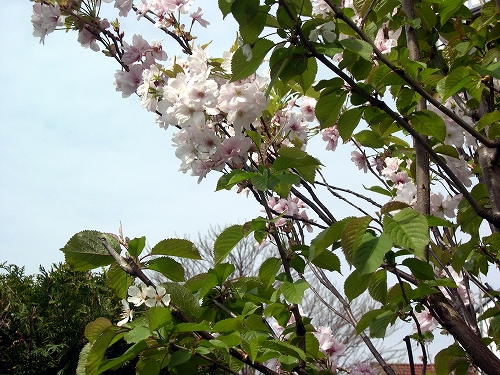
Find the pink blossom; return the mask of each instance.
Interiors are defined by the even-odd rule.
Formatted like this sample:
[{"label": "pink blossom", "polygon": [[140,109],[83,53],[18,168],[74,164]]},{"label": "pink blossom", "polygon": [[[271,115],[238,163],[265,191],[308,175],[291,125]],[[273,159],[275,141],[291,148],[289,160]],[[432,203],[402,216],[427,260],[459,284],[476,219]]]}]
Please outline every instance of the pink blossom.
[{"label": "pink blossom", "polygon": [[190,14],[190,16],[193,20],[194,23],[196,21],[199,22],[202,27],[206,28],[210,23],[202,18],[203,15],[202,10],[199,6],[198,9],[196,12]]},{"label": "pink blossom", "polygon": [[332,11],[328,4],[323,0],[312,0],[311,2],[313,7],[312,11],[314,15],[319,15],[323,18],[327,18]]},{"label": "pink blossom", "polygon": [[60,7],[56,2],[54,6],[50,5],[36,3],[33,6],[33,14],[31,18],[32,23],[34,28],[33,35],[35,37],[40,37],[40,43],[44,43],[45,36],[50,33],[54,31],[58,27],[64,25],[64,17],[61,16],[60,11]]},{"label": "pink blossom", "polygon": [[332,336],[332,330],[328,327],[318,327],[316,332],[313,333],[318,340],[319,344],[319,348],[324,354],[329,356],[331,360],[336,360],[340,356],[344,355],[346,347]]},{"label": "pink blossom", "polygon": [[339,133],[336,125],[333,125],[335,126],[323,130],[322,135],[322,139],[327,142],[326,150],[328,150],[335,151],[338,144]]},{"label": "pink blossom", "polygon": [[121,16],[126,17],[131,9],[132,9],[133,1],[134,0],[116,0],[114,7],[118,9],[119,9],[119,16]]},{"label": "pink blossom", "polygon": [[97,43],[96,44],[96,39],[95,35],[91,33],[88,29],[84,28],[79,32],[78,37],[78,42],[85,48],[89,48],[96,52],[100,50],[100,49]]},{"label": "pink blossom", "polygon": [[415,204],[416,198],[416,194],[417,190],[415,185],[411,182],[406,182],[401,189],[397,190],[396,194],[397,194],[395,198],[394,199],[395,201],[399,201],[411,205]]},{"label": "pink blossom", "polygon": [[141,35],[134,34],[132,41],[132,46],[125,42],[123,47],[124,53],[122,57],[123,62],[128,65],[132,64],[136,62],[140,61],[147,51],[151,51],[151,47],[147,41],[143,39]]},{"label": "pink blossom", "polygon": [[290,111],[287,116],[288,118],[285,126],[283,130],[290,140],[294,140],[296,138],[301,139],[299,140],[305,141],[307,137],[308,124],[302,121],[302,114],[297,112]]},{"label": "pink blossom", "polygon": [[402,189],[405,184],[411,181],[408,175],[407,171],[401,171],[390,175],[390,180],[394,183],[394,187],[399,190]]},{"label": "pink blossom", "polygon": [[370,364],[366,363],[359,362],[352,368],[351,373],[351,375],[376,375],[378,374],[378,370],[374,368],[371,367]]},{"label": "pink blossom", "polygon": [[141,82],[143,69],[142,65],[136,64],[131,66],[129,72],[123,71],[118,71],[115,75],[115,79],[116,91],[121,91],[124,98],[128,97],[136,91],[139,86]]},{"label": "pink blossom", "polygon": [[384,161],[386,166],[381,172],[381,175],[388,178],[393,174],[399,169],[399,166],[402,162],[402,160],[396,157],[386,157]]},{"label": "pink blossom", "polygon": [[317,102],[316,99],[304,96],[301,101],[300,106],[300,110],[305,120],[310,122],[315,120],[315,107]]},{"label": "pink blossom", "polygon": [[[456,272],[451,266],[447,266],[446,268],[448,272],[446,274],[443,270],[443,276],[448,277],[448,274],[451,274],[453,280],[457,286],[457,291],[465,306],[468,306],[474,302],[474,296],[470,291],[465,284],[463,275]],[[452,299],[450,295],[445,287],[439,287],[439,288],[445,297],[451,300]]]},{"label": "pink blossom", "polygon": [[[425,308],[419,313],[415,314],[420,327],[420,329],[422,333],[426,332],[430,332],[437,328],[438,323],[436,319],[435,319],[427,308]],[[417,329],[415,324],[414,327],[414,331],[417,332]]]},{"label": "pink blossom", "polygon": [[366,174],[367,173],[368,167],[367,163],[367,159],[364,154],[361,153],[357,151],[352,151],[351,154],[351,161],[353,161],[360,171],[362,168]]}]

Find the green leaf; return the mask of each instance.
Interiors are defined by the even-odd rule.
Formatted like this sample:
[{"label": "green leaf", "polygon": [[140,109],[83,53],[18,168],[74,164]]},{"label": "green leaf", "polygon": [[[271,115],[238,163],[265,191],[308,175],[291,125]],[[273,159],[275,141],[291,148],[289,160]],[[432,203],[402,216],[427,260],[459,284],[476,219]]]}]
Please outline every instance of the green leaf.
[{"label": "green leaf", "polygon": [[318,166],[321,164],[319,160],[311,156],[307,153],[299,148],[295,147],[284,147],[278,152],[279,156],[275,160],[273,164],[273,168],[275,171],[279,171],[291,168],[311,166]]},{"label": "green leaf", "polygon": [[242,225],[233,225],[223,230],[217,238],[214,244],[214,260],[216,264],[222,262],[229,254],[234,247],[245,237]]},{"label": "green leaf", "polygon": [[336,222],[329,227],[321,231],[311,242],[309,256],[309,260],[313,260],[322,253],[329,247],[341,239],[343,230],[348,223],[353,218],[347,218]]},{"label": "green leaf", "polygon": [[269,258],[264,261],[259,269],[259,278],[262,282],[265,288],[269,288],[274,282],[275,278],[281,267],[281,263],[280,259],[276,258]]},{"label": "green leaf", "polygon": [[109,234],[104,233],[92,230],[85,230],[74,235],[61,250],[64,252],[66,262],[71,266],[73,270],[80,271],[85,271],[100,267],[106,266],[114,262],[114,258],[110,255],[99,238],[105,238],[110,246],[112,248],[118,253],[122,252],[120,246],[116,238]]},{"label": "green leaf", "polygon": [[222,286],[226,281],[231,274],[235,271],[235,267],[234,264],[230,263],[219,263],[221,264],[217,264],[214,268],[209,270],[208,273],[209,275],[212,274],[215,276],[218,284],[216,285]]},{"label": "green leaf", "polygon": [[168,325],[172,320],[171,312],[168,308],[161,306],[155,306],[148,309],[145,314],[148,320],[149,330],[151,331],[155,331],[162,327]]},{"label": "green leaf", "polygon": [[128,289],[133,283],[133,278],[127,273],[121,269],[117,263],[113,263],[106,272],[107,282],[108,284],[118,297],[122,299],[127,299],[127,294]]},{"label": "green leaf", "polygon": [[440,2],[439,7],[440,24],[443,25],[447,22],[450,17],[463,5],[463,1],[461,0],[444,0]]},{"label": "green leaf", "polygon": [[347,142],[351,137],[355,128],[356,128],[360,121],[362,117],[365,107],[356,107],[350,109],[342,114],[339,119],[337,126],[339,133],[342,138],[344,142]]},{"label": "green leaf", "polygon": [[168,282],[161,285],[166,289],[166,293],[170,294],[171,302],[187,315],[191,318],[196,319],[200,315],[201,311],[197,298],[186,288],[180,284],[171,282]]},{"label": "green leaf", "polygon": [[374,132],[375,131],[369,130],[363,130],[354,135],[354,137],[359,144],[366,147],[375,148],[380,148],[384,146],[384,140],[380,138],[381,137]]},{"label": "green leaf", "polygon": [[400,246],[404,249],[409,250],[419,257],[424,257],[424,251],[429,242],[429,237],[427,221],[425,217],[415,210],[410,208],[405,208],[391,218],[386,215],[383,221],[384,232],[390,237],[395,244]]},{"label": "green leaf", "polygon": [[390,238],[383,233],[378,238],[369,233],[365,233],[363,237],[362,241],[357,250],[355,250],[354,256],[352,263],[360,272],[361,275],[374,272],[382,263],[386,253],[391,250],[393,244]]},{"label": "green leaf", "polygon": [[364,41],[357,39],[347,38],[339,41],[345,49],[349,50],[353,52],[361,57],[366,60],[372,62],[371,58],[373,51],[371,45]]},{"label": "green leaf", "polygon": [[112,326],[112,324],[108,319],[101,317],[100,317],[86,326],[84,334],[87,340],[91,343],[92,343],[108,328]]},{"label": "green leaf", "polygon": [[130,255],[133,256],[139,256],[144,248],[146,243],[146,239],[144,235],[143,237],[139,238],[135,238],[129,241],[127,250]]},{"label": "green leaf", "polygon": [[385,204],[384,204],[380,210],[381,215],[382,214],[384,214],[397,210],[401,210],[401,209],[410,207],[409,205],[403,202],[395,201],[391,201]]},{"label": "green leaf", "polygon": [[495,122],[500,121],[500,111],[496,110],[495,111],[484,114],[478,122],[477,126],[477,130],[481,130]]},{"label": "green leaf", "polygon": [[212,332],[222,333],[229,332],[239,332],[243,331],[243,326],[241,322],[237,319],[235,318],[227,318],[229,319],[224,319],[217,322],[212,328]]},{"label": "green leaf", "polygon": [[231,0],[218,0],[219,9],[220,9],[223,15],[223,19],[224,18],[230,13],[231,13],[231,6],[233,1]]},{"label": "green leaf", "polygon": [[318,267],[324,269],[331,271],[335,271],[340,272],[341,270],[341,265],[339,257],[335,253],[328,251],[324,251],[315,257],[312,261],[313,264]]},{"label": "green leaf", "polygon": [[385,305],[387,298],[387,272],[384,268],[374,273],[369,282],[368,289],[370,296],[375,300]]},{"label": "green leaf", "polygon": [[166,257],[159,257],[148,262],[147,265],[148,268],[159,272],[172,281],[181,282],[185,281],[184,276],[184,269],[182,265],[173,259],[165,256]]},{"label": "green leaf", "polygon": [[291,303],[300,304],[302,300],[304,292],[309,288],[309,284],[304,280],[300,279],[293,283],[288,281],[284,281],[280,288],[281,292],[282,292],[286,300]]},{"label": "green leaf", "polygon": [[458,368],[453,364],[458,364],[457,359],[461,359],[466,361],[466,352],[457,344],[453,344],[448,347],[442,350],[435,356],[435,365],[436,375],[447,375],[454,371],[453,370],[457,369],[457,375],[466,374],[469,366],[467,362],[467,367],[465,373],[464,373],[462,368],[463,364],[459,364]]},{"label": "green leaf", "polygon": [[136,366],[136,375],[158,375],[163,367],[168,363],[169,355],[168,347],[164,346],[149,349],[142,352]]},{"label": "green leaf", "polygon": [[395,313],[392,311],[385,311],[380,314],[372,318],[369,325],[370,331],[370,336],[376,338],[384,338],[386,333],[387,327],[392,321]]},{"label": "green leaf", "polygon": [[428,263],[415,258],[408,258],[403,260],[402,264],[409,268],[415,277],[420,280],[434,280],[435,278],[434,272],[432,266]]},{"label": "green leaf", "polygon": [[372,274],[361,274],[359,270],[354,270],[347,278],[344,283],[344,291],[348,299],[351,301],[360,295],[365,291],[366,291],[369,285],[370,278],[372,277]]},{"label": "green leaf", "polygon": [[363,315],[359,320],[356,326],[356,334],[358,335],[370,326],[370,324],[371,320],[386,310],[381,309],[377,309],[375,310],[371,310],[363,314]]},{"label": "green leaf", "polygon": [[246,57],[243,53],[242,48],[239,48],[233,55],[231,64],[232,74],[231,80],[232,82],[244,79],[256,72],[257,69],[261,66],[262,62],[269,51],[274,47],[274,43],[267,39],[259,39],[252,45],[252,57],[248,62]]},{"label": "green leaf", "polygon": [[233,16],[239,24],[240,35],[246,43],[252,43],[256,41],[266,24],[268,7],[264,6],[259,6],[259,0],[234,0],[231,6],[231,11]]},{"label": "green leaf", "polygon": [[119,328],[114,326],[108,328],[103,332],[97,338],[94,342],[88,354],[85,369],[87,375],[97,375],[99,372],[99,367],[108,348],[115,337],[116,333]]},{"label": "green leaf", "polygon": [[243,350],[247,353],[253,363],[255,361],[258,355],[259,349],[259,341],[257,337],[255,337],[247,341],[243,341],[241,345]]},{"label": "green leaf", "polygon": [[246,172],[242,170],[238,169],[234,169],[229,173],[222,175],[219,179],[217,183],[216,190],[217,191],[224,189],[228,190],[240,182],[245,181],[250,179],[257,174],[253,172]]},{"label": "green leaf", "polygon": [[367,228],[370,223],[372,219],[368,216],[363,216],[365,217],[356,218],[349,221],[345,226],[342,232],[341,239],[341,243],[342,249],[346,257],[347,262],[352,265],[353,259],[356,251],[360,245]]},{"label": "green leaf", "polygon": [[184,239],[166,239],[161,241],[152,248],[151,254],[156,255],[162,255],[175,256],[183,258],[200,260],[202,259],[195,245],[191,241]]},{"label": "green leaf", "polygon": [[445,77],[441,79],[438,83],[436,87],[437,92],[441,96],[441,100],[444,101],[453,95],[463,90],[467,87],[472,83],[475,84],[481,81],[481,76],[468,67],[463,66],[459,66],[453,70]]},{"label": "green leaf", "polygon": [[428,110],[414,111],[410,117],[411,124],[415,130],[422,134],[434,137],[443,144],[446,137],[446,127],[443,118],[434,112]]},{"label": "green leaf", "polygon": [[265,340],[260,343],[263,348],[274,350],[282,354],[286,355],[290,355],[294,357],[305,361],[306,359],[305,353],[300,349],[290,344],[276,340]]},{"label": "green leaf", "polygon": [[211,328],[209,323],[207,321],[203,321],[200,323],[180,323],[176,325],[176,330],[179,332],[186,332],[205,331],[210,331]]},{"label": "green leaf", "polygon": [[174,367],[182,364],[190,360],[191,358],[191,353],[187,350],[177,350],[171,355],[169,364],[169,368],[173,368]]},{"label": "green leaf", "polygon": [[136,343],[146,339],[151,336],[150,328],[140,325],[135,327],[132,330],[127,332],[124,336],[124,340],[128,343]]},{"label": "green leaf", "polygon": [[337,90],[339,91],[334,91],[320,97],[316,104],[315,111],[316,116],[320,124],[322,129],[333,127],[337,122],[338,116],[346,100],[347,94],[345,90]]}]

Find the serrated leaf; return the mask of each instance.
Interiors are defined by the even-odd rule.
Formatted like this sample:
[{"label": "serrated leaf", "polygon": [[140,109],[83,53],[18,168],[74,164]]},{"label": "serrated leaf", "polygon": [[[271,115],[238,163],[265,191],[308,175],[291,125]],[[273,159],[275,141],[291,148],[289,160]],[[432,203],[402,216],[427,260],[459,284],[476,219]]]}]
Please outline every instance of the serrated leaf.
[{"label": "serrated leaf", "polygon": [[393,319],[395,313],[392,311],[384,311],[384,312],[372,318],[369,325],[370,331],[370,336],[376,338],[384,338],[386,333],[387,327]]},{"label": "serrated leaf", "polygon": [[374,272],[381,265],[386,253],[391,250],[393,244],[390,238],[383,233],[378,238],[369,233],[365,233],[361,242],[357,250],[355,250],[354,256],[351,264],[356,267],[360,272],[361,275]]},{"label": "serrated leaf", "polygon": [[127,273],[120,268],[116,262],[110,266],[106,272],[107,283],[119,298],[123,299],[127,299],[127,293],[128,289],[133,283],[133,278]]},{"label": "serrated leaf", "polygon": [[335,271],[340,272],[341,270],[341,265],[339,257],[335,253],[328,251],[324,251],[315,257],[312,261],[313,264],[318,267],[324,269],[331,271]]},{"label": "serrated leaf", "polygon": [[435,279],[434,272],[432,266],[428,263],[415,258],[408,258],[403,260],[402,264],[409,268],[414,276],[419,280],[431,280]]},{"label": "serrated leaf", "polygon": [[144,235],[143,237],[131,239],[128,243],[127,251],[130,255],[135,256],[139,256],[144,248],[146,243],[146,239]]},{"label": "serrated leaf", "polygon": [[359,123],[363,115],[365,107],[356,107],[352,108],[341,114],[340,118],[338,120],[337,126],[339,133],[342,138],[344,142],[347,142],[351,137],[355,129]]},{"label": "serrated leaf", "polygon": [[443,118],[434,112],[427,110],[422,110],[411,113],[410,120],[411,124],[415,130],[422,134],[434,137],[443,144],[446,137],[446,127]]},{"label": "serrated leaf", "polygon": [[76,375],[86,375],[86,371],[85,369],[89,352],[90,352],[91,347],[91,343],[89,342],[87,343],[86,343],[82,349],[79,354],[79,358],[77,367],[76,371]]},{"label": "serrated leaf", "polygon": [[394,211],[399,210],[410,207],[407,203],[396,201],[391,201],[383,205],[380,211],[381,214],[385,214]]},{"label": "serrated leaf", "polygon": [[195,245],[191,241],[184,239],[166,239],[161,241],[152,248],[151,253],[153,255],[162,255],[175,256],[183,258],[200,260],[202,259]]},{"label": "serrated leaf", "polygon": [[151,331],[155,331],[164,326],[168,324],[172,321],[171,311],[167,308],[162,306],[153,306],[147,310],[145,314],[148,320],[149,330]]},{"label": "serrated leaf", "polygon": [[311,166],[317,166],[321,165],[320,161],[299,148],[295,147],[285,147],[280,149],[279,155],[275,160],[273,164],[273,168],[275,171],[279,171],[291,168]]},{"label": "serrated leaf", "polygon": [[465,351],[457,344],[453,344],[437,353],[435,357],[435,365],[436,375],[448,375],[452,370],[450,364],[452,360],[456,360],[458,358],[462,358],[466,357]]},{"label": "serrated leaf", "polygon": [[500,121],[500,111],[496,110],[495,111],[484,114],[478,122],[477,126],[477,130],[481,130],[495,122]]},{"label": "serrated leaf", "polygon": [[166,257],[159,257],[148,262],[147,265],[148,268],[156,271],[161,273],[167,278],[172,281],[179,282],[184,282],[184,269],[182,265],[178,262],[171,258],[164,256]]},{"label": "serrated leaf", "polygon": [[377,310],[372,310],[365,313],[363,315],[359,320],[356,326],[356,334],[358,335],[362,332],[369,327],[371,320],[375,317],[381,314],[384,310],[380,309],[375,309]]},{"label": "serrated leaf", "polygon": [[274,282],[275,278],[281,267],[281,263],[280,259],[276,258],[269,258],[264,261],[259,269],[259,279],[262,281],[263,285],[266,289],[270,287]]},{"label": "serrated leaf", "polygon": [[373,51],[371,45],[364,41],[357,39],[347,38],[339,41],[345,49],[349,50],[357,54],[364,59],[368,61],[372,62],[371,58]]},{"label": "serrated leaf", "polygon": [[384,231],[391,239],[395,244],[400,246],[405,249],[410,251],[419,257],[424,257],[425,249],[429,242],[429,237],[427,221],[425,217],[415,210],[409,208],[405,208],[391,218],[389,216],[385,216],[383,222]]},{"label": "serrated leaf", "polygon": [[87,375],[97,375],[98,373],[99,367],[106,351],[115,337],[118,327],[112,327],[108,327],[105,331],[100,334],[94,342],[88,354],[85,369]]},{"label": "serrated leaf", "polygon": [[372,274],[361,274],[358,270],[354,270],[346,279],[344,283],[344,292],[349,300],[351,301],[360,295],[367,290],[369,283]]},{"label": "serrated leaf", "polygon": [[329,227],[321,231],[311,242],[309,256],[309,260],[313,260],[323,252],[329,247],[341,239],[343,230],[347,224],[353,218],[346,218],[342,220],[337,222],[336,222]]},{"label": "serrated leaf", "polygon": [[189,290],[180,284],[171,282],[168,282],[161,285],[166,289],[166,293],[170,294],[171,302],[185,313],[188,317],[196,319],[200,314],[201,310],[199,305],[198,300]]},{"label": "serrated leaf", "polygon": [[366,230],[372,219],[368,216],[356,218],[349,221],[345,226],[342,232],[341,239],[341,243],[342,249],[344,253],[349,264],[352,264],[353,259],[354,255],[360,244],[366,231]]},{"label": "serrated leaf", "polygon": [[375,300],[385,305],[387,298],[387,272],[384,268],[374,273],[369,282],[368,289],[370,296]]},{"label": "serrated leaf", "polygon": [[347,94],[343,89],[339,91],[335,91],[321,96],[317,102],[315,109],[315,114],[320,124],[322,129],[333,127],[337,122],[338,116],[346,100]]},{"label": "serrated leaf", "polygon": [[229,227],[228,227],[221,232],[214,243],[214,260],[216,264],[221,262],[228,256],[231,251],[245,236],[242,225],[234,225]]},{"label": "serrated leaf", "polygon": [[176,330],[179,332],[187,332],[204,331],[208,331],[211,329],[210,325],[207,321],[203,321],[200,323],[180,323],[176,325]]},{"label": "serrated leaf", "polygon": [[436,89],[441,98],[443,102],[450,97],[466,88],[469,84],[474,83],[480,82],[481,76],[468,67],[463,66],[459,66],[453,70],[445,77],[440,80],[436,86]]},{"label": "serrated leaf", "polygon": [[85,230],[74,235],[61,250],[64,252],[66,261],[75,271],[85,271],[100,267],[106,266],[114,262],[114,258],[110,255],[102,243],[100,239],[102,237],[106,239],[108,243],[118,254],[122,251],[116,238],[109,234],[104,233],[92,230]]},{"label": "serrated leaf", "polygon": [[243,53],[242,48],[239,48],[233,55],[231,63],[232,75],[231,80],[232,82],[244,79],[256,72],[256,71],[261,65],[268,52],[274,47],[274,43],[267,39],[258,39],[253,45],[251,58],[248,62],[246,57]]},{"label": "serrated leaf", "polygon": [[309,288],[309,284],[304,280],[300,279],[293,283],[288,281],[284,281],[282,285],[280,286],[280,290],[283,294],[286,300],[291,303],[298,304],[302,302],[303,295],[305,291]]},{"label": "serrated leaf", "polygon": [[461,0],[445,0],[441,2],[440,1],[439,8],[440,24],[444,25],[453,14],[463,5],[463,1]]},{"label": "serrated leaf", "polygon": [[243,350],[247,353],[253,363],[256,359],[259,351],[259,342],[257,337],[255,337],[247,341],[243,341],[241,345]]},{"label": "serrated leaf", "polygon": [[305,353],[300,349],[290,344],[276,340],[266,340],[261,342],[261,347],[269,349],[274,350],[282,354],[289,355],[294,356],[292,357],[298,358],[305,361],[306,359]]},{"label": "serrated leaf", "polygon": [[234,318],[227,318],[229,319],[224,319],[217,322],[212,328],[212,332],[222,333],[227,332],[233,332],[237,331],[239,332],[243,330],[243,326],[242,324],[238,319]]},{"label": "serrated leaf", "polygon": [[141,325],[136,327],[124,334],[124,340],[128,343],[136,343],[144,340],[151,336],[151,333],[149,328]]},{"label": "serrated leaf", "polygon": [[87,325],[85,329],[84,334],[87,340],[91,343],[92,343],[108,328],[112,326],[112,324],[108,319],[101,317],[99,318],[98,318],[94,321],[88,324]]},{"label": "serrated leaf", "polygon": [[115,369],[120,366],[124,364],[125,362],[133,360],[138,355],[144,350],[147,349],[147,345],[146,341],[141,341],[128,348],[124,354],[117,358],[109,359],[104,359],[101,363],[99,367],[99,373],[103,373],[105,371]]}]

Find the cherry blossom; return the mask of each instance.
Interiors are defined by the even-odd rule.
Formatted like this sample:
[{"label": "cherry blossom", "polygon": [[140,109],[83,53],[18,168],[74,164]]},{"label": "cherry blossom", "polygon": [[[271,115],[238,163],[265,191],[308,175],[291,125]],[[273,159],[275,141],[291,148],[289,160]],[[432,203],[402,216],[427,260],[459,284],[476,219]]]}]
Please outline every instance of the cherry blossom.
[{"label": "cherry blossom", "polygon": [[[157,286],[156,289],[153,287],[149,287],[147,295],[149,298],[146,299],[145,304],[148,307],[152,307],[162,305],[168,307],[170,303],[170,294],[166,294],[166,290],[165,288],[161,286]],[[152,288],[152,293],[151,291]]]},{"label": "cherry blossom", "polygon": [[[444,277],[448,277],[448,273],[451,275],[453,280],[457,286],[456,290],[457,290],[458,294],[466,307],[474,303],[474,297],[465,284],[463,275],[456,272],[450,265],[446,267],[447,272],[444,271],[442,272]],[[439,288],[445,297],[451,300],[452,299],[448,291],[445,287],[439,287]]]},{"label": "cherry blossom", "polygon": [[190,16],[193,20],[193,22],[197,21],[202,27],[206,28],[210,23],[202,18],[203,15],[202,10],[199,6],[197,10],[197,11],[193,13],[190,14]]},{"label": "cherry blossom", "polygon": [[[422,333],[426,332],[430,332],[437,328],[438,323],[437,321],[432,315],[428,309],[424,307],[424,309],[420,312],[416,312],[415,315],[417,319],[420,329]],[[415,323],[414,326],[414,331],[417,332],[417,329]]]},{"label": "cherry blossom", "polygon": [[358,168],[359,170],[363,169],[364,173],[367,173],[368,168],[367,159],[365,155],[357,151],[352,151],[351,154],[351,161],[353,161]]},{"label": "cherry blossom", "polygon": [[315,108],[317,103],[316,99],[305,96],[301,99],[300,106],[300,111],[305,121],[310,121],[308,122],[314,121],[315,117]]},{"label": "cherry blossom", "polygon": [[146,286],[143,282],[139,286],[131,285],[128,289],[128,293],[129,297],[127,298],[127,302],[133,303],[136,307],[140,306],[145,303],[148,298],[153,298],[156,294],[155,289],[150,286]]},{"label": "cherry blossom", "polygon": [[128,302],[125,300],[121,300],[122,306],[122,312],[120,316],[122,319],[117,324],[117,326],[122,326],[127,323],[133,319],[133,311],[130,307]]},{"label": "cherry blossom", "polygon": [[35,37],[40,37],[40,43],[43,44],[46,35],[51,33],[58,27],[64,25],[64,17],[61,16],[60,9],[59,5],[56,2],[53,6],[51,5],[37,3],[33,5],[33,14],[31,18],[32,23],[34,28],[33,35]]},{"label": "cherry blossom", "polygon": [[378,370],[374,368],[371,367],[370,364],[362,362],[358,362],[351,370],[351,375],[376,375],[378,374]]},{"label": "cherry blossom", "polygon": [[335,151],[338,144],[339,133],[336,125],[333,125],[335,126],[323,130],[322,133],[322,139],[327,142],[326,150],[328,150]]},{"label": "cherry blossom", "polygon": [[123,49],[124,52],[122,58],[123,62],[128,65],[132,64],[141,60],[143,56],[146,52],[151,50],[151,47],[147,41],[143,39],[141,35],[134,34],[132,40],[132,45],[127,44],[129,43],[124,42]]}]

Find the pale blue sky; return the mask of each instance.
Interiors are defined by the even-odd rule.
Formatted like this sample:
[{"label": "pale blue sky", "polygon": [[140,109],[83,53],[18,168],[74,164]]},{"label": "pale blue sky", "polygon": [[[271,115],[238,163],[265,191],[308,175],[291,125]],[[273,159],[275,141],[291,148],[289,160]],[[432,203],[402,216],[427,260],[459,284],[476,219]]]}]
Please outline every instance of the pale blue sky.
[{"label": "pale blue sky", "polygon": [[[0,55],[0,183],[0,261],[25,266],[28,273],[36,273],[40,264],[46,267],[55,262],[63,261],[63,254],[59,250],[73,234],[86,228],[116,233],[121,220],[125,236],[133,237],[145,235],[152,246],[163,238],[176,236],[196,238],[199,232],[204,233],[211,224],[223,225],[244,222],[260,215],[260,209],[253,200],[230,192],[214,192],[218,175],[214,174],[197,186],[196,178],[178,172],[179,160],[175,157],[171,139],[174,129],[163,130],[158,128],[152,115],[141,108],[135,95],[124,100],[115,90],[113,76],[118,66],[114,60],[80,46],[75,32],[57,31],[47,36],[43,46],[32,35],[32,2],[18,0],[4,4],[4,10],[0,16],[0,32],[6,45]],[[215,1],[204,7],[206,17],[211,23],[208,29],[197,28],[200,45],[214,40],[209,53],[219,57],[235,40],[236,26],[222,20]],[[326,165],[333,165],[330,172],[340,186],[354,185],[351,176],[361,176],[350,160],[351,145],[344,145],[336,153],[324,152],[325,144],[319,139],[313,153],[321,152],[320,157]],[[181,50],[161,32],[144,20],[139,23],[131,16],[121,22],[130,42],[133,33],[141,33],[147,39],[165,39],[165,49],[171,58]],[[116,16],[109,4],[104,4],[102,15]],[[345,208],[340,207],[339,218],[347,215]],[[198,1],[202,7],[208,2]],[[328,196],[328,205],[333,200]]]}]

